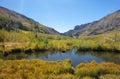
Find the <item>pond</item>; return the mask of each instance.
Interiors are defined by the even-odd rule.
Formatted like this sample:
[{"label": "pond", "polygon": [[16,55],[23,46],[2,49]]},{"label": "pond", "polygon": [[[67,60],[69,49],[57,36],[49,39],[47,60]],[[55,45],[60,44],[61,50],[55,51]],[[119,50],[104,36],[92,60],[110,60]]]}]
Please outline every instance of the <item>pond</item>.
[{"label": "pond", "polygon": [[71,59],[72,63],[72,64],[74,67],[80,63],[85,62],[83,63],[88,62],[90,62],[94,60],[99,63],[100,62],[113,62],[119,64],[120,64],[120,54],[118,53],[112,52],[108,53],[110,52],[94,52],[86,51],[82,52],[78,51],[80,52],[73,50],[69,50],[71,51],[61,52],[54,52],[48,51],[44,52],[28,53],[17,53],[11,54],[7,56],[2,56],[4,55],[0,54],[0,59],[9,60],[16,60],[25,59],[29,60],[34,59],[39,59],[53,61],[60,60],[69,59],[67,58]]}]

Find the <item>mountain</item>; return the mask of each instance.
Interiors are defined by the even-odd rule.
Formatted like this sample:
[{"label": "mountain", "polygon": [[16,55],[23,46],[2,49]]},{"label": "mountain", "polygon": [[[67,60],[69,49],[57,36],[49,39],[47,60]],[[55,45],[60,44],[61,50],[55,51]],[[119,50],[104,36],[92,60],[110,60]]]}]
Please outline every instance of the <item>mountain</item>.
[{"label": "mountain", "polygon": [[110,14],[105,17],[101,19],[100,20],[85,24],[80,25],[76,25],[74,29],[72,30],[70,30],[64,33],[64,35],[74,36],[87,35],[93,35],[100,34],[113,31],[120,30],[120,10],[119,10],[115,12]]},{"label": "mountain", "polygon": [[59,34],[59,32],[58,32],[52,28],[50,28],[41,24],[37,22],[32,19],[25,16],[16,12],[3,7],[0,7],[0,29],[4,29],[9,31],[12,30],[19,30],[32,31],[36,31],[41,33],[52,34]]}]

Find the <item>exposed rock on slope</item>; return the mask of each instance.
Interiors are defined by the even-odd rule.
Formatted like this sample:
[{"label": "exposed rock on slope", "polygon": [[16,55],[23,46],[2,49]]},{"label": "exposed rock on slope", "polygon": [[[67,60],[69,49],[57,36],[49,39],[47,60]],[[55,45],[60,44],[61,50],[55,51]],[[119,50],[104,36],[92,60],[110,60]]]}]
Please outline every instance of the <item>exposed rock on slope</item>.
[{"label": "exposed rock on slope", "polygon": [[64,33],[64,35],[74,36],[85,35],[91,35],[100,34],[110,31],[120,30],[120,10],[118,11],[117,11],[101,19],[97,21],[96,21],[86,24],[79,25],[75,26],[75,28],[74,29]]}]

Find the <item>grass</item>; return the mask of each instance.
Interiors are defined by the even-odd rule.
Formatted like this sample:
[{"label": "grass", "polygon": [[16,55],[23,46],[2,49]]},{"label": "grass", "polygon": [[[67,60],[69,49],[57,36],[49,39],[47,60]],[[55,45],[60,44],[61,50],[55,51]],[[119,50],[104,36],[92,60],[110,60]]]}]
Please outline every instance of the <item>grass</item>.
[{"label": "grass", "polygon": [[[56,50],[65,51],[71,49],[76,49],[79,51],[83,50],[86,51],[111,51],[120,52],[120,32],[112,32],[104,34],[98,35],[88,36],[72,37],[57,35],[53,35],[37,33],[37,38],[36,36],[36,32],[31,32],[27,31],[25,32],[21,31],[15,32],[16,31],[11,31],[9,32],[4,30],[0,30],[0,53],[2,52],[13,53],[26,52],[24,53],[32,52],[48,50]],[[120,79],[120,65],[119,65],[112,63],[99,63],[99,64],[94,61],[90,63],[82,63],[80,64],[75,68],[72,67],[71,62],[70,60],[58,61],[53,61],[33,60],[0,60],[0,79],[111,79]]]},{"label": "grass", "polygon": [[106,74],[108,75],[104,75],[100,76],[100,79],[120,79],[120,75],[116,75]]},{"label": "grass", "polygon": [[[10,53],[17,51],[17,52],[21,51],[25,51],[25,52],[29,51],[34,52],[37,50],[37,51],[46,50],[58,50],[63,51],[63,50],[65,51],[71,49],[76,49],[80,51],[109,51],[120,52],[120,33],[119,31],[117,32],[108,33],[99,35],[88,36],[72,37],[65,36],[59,35],[53,35],[37,33],[37,37],[36,38],[36,33],[34,32],[25,31],[27,32],[20,31],[18,32],[11,31],[9,32],[4,30],[0,30],[0,51],[12,52]],[[3,44],[6,47],[4,48],[3,49]]]},{"label": "grass", "polygon": [[71,62],[69,59],[65,59],[67,60],[59,61],[51,61],[35,60],[0,60],[0,79],[118,79],[120,78],[119,74],[120,76],[120,65],[119,65],[112,63],[99,63],[99,64],[94,61],[93,61],[90,63],[82,63],[80,64],[75,68],[72,67]]},{"label": "grass", "polygon": [[58,62],[53,61],[49,61],[37,60],[8,60],[6,61],[0,60],[0,79],[57,79],[55,78],[60,79],[63,77],[64,78],[69,78],[69,79],[73,77],[73,75],[71,75],[75,72],[74,71],[72,67],[69,59],[67,59],[63,61],[56,61]]},{"label": "grass", "polygon": [[[99,64],[94,61],[90,62],[92,63],[80,64],[78,65],[76,69],[76,73],[77,77],[82,78],[87,76],[90,77],[97,79],[101,78],[105,79],[102,77],[105,77],[105,75],[109,75],[107,74],[112,75],[120,75],[120,65],[115,64],[111,63],[101,63]],[[114,76],[116,77],[118,76]]]}]

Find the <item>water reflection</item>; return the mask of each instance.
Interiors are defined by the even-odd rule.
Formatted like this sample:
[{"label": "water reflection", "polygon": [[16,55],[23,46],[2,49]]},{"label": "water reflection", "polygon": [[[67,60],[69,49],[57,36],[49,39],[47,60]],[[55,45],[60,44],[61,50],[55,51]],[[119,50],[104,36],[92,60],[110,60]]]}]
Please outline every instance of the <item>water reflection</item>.
[{"label": "water reflection", "polygon": [[111,53],[107,52],[78,52],[74,50],[71,50],[64,53],[62,52],[53,52],[49,51],[43,52],[29,53],[31,54],[27,53],[28,54],[24,53],[21,53],[11,54],[6,57],[4,57],[4,56],[0,54],[0,58],[6,60],[11,60],[22,59],[26,59],[30,60],[33,59],[37,59],[50,60],[48,61],[55,60],[63,60],[69,58],[71,59],[73,66],[75,66],[82,62],[92,62],[90,61],[95,60],[97,62],[114,62],[118,64],[120,63],[120,55],[119,53],[115,53],[109,52]]},{"label": "water reflection", "polygon": [[90,54],[95,56],[98,57],[102,58],[107,62],[113,62],[119,64],[120,64],[120,53],[110,52],[90,52]]}]

